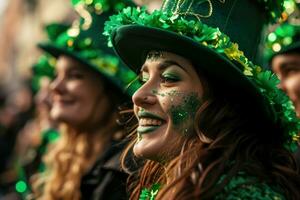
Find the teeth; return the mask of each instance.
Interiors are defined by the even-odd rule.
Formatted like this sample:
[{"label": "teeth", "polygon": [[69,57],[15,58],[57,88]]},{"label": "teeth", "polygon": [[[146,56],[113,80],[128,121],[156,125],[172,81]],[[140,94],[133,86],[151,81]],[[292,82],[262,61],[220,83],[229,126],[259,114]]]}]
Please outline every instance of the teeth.
[{"label": "teeth", "polygon": [[142,126],[159,126],[163,123],[162,122],[161,120],[153,119],[146,118],[142,118],[139,120],[139,124]]}]

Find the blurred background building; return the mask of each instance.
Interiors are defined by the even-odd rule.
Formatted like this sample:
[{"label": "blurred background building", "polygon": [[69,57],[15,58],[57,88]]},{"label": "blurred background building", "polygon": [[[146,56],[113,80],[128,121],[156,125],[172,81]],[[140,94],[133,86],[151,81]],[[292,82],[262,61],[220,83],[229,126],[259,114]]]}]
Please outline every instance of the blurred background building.
[{"label": "blurred background building", "polygon": [[43,26],[54,21],[61,22],[71,22],[76,17],[75,13],[71,8],[69,0],[53,0],[49,1],[41,0],[1,0],[1,6],[0,10],[1,14],[0,27],[0,85],[5,88],[10,88],[17,87],[21,80],[29,78],[31,65],[35,62],[39,53],[38,49],[36,47],[36,43],[43,40],[44,37],[43,32]]}]

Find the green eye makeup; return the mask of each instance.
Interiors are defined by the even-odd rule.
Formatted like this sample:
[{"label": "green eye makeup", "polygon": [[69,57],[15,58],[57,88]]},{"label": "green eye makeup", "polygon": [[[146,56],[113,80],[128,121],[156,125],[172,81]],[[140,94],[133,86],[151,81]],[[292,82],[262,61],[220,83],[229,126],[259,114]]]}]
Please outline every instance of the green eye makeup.
[{"label": "green eye makeup", "polygon": [[181,80],[180,76],[173,72],[164,72],[162,75],[163,78],[168,80],[175,81],[180,81]]},{"label": "green eye makeup", "polygon": [[140,77],[140,82],[143,83],[147,82],[149,79],[149,74],[141,72]]}]

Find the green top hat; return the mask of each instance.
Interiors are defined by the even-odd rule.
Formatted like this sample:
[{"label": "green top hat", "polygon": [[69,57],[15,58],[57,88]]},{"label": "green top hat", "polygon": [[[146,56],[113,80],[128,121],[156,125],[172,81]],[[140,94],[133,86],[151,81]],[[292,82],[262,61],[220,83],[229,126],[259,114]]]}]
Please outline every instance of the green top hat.
[{"label": "green top hat", "polygon": [[269,28],[269,32],[267,32],[267,36],[264,45],[264,50],[263,55],[264,63],[269,64],[272,60],[275,55],[296,52],[300,52],[300,21],[299,23],[300,4],[295,2],[294,0],[284,0],[284,5],[286,9],[285,17],[284,21],[273,26]]},{"label": "green top hat", "polygon": [[[259,0],[255,1],[247,0],[242,1],[236,0],[165,0],[160,11],[155,11],[151,14],[147,14],[144,9],[127,8],[117,15],[111,17],[106,24],[104,35],[108,36],[110,45],[114,46],[116,52],[124,62],[134,70],[139,70],[146,58],[147,53],[151,50],[161,50],[173,52],[191,60],[195,63],[201,63],[201,71],[207,75],[218,85],[229,86],[230,92],[238,94],[238,103],[241,103],[257,114],[254,116],[261,120],[264,125],[284,128],[285,146],[292,150],[296,148],[297,135],[300,126],[295,114],[292,104],[284,93],[276,87],[278,83],[276,76],[269,71],[265,71],[260,67],[252,63],[248,58],[255,58],[262,29],[265,23],[276,20],[281,15],[283,1]],[[266,137],[271,138],[270,134],[266,132]],[[239,45],[243,51],[239,50]]]},{"label": "green top hat", "polygon": [[132,95],[135,90],[139,87],[138,83],[134,81],[136,77],[135,73],[126,67],[122,65],[118,58],[114,54],[112,49],[108,47],[101,33],[104,27],[104,23],[108,18],[112,14],[128,5],[133,5],[132,1],[110,0],[91,0],[87,1],[73,0],[74,7],[81,17],[79,21],[74,21],[71,28],[59,36],[55,42],[42,43],[38,46],[56,58],[63,54],[67,55],[77,60],[87,66],[90,67],[100,74],[104,80],[108,81],[113,84],[116,88],[126,92],[128,95]]},{"label": "green top hat", "polygon": [[270,62],[274,56],[282,54],[297,52],[300,53],[300,25],[298,24],[292,24],[288,22],[285,22],[277,27],[274,31],[268,34],[267,39],[265,45],[264,55],[264,59],[268,62]]},{"label": "green top hat", "polygon": [[[32,78],[31,82],[32,86],[34,92],[37,92],[40,88],[40,82],[41,78],[46,77],[53,79],[55,75],[54,68],[56,63],[56,59],[52,56],[46,53],[44,53],[32,67]],[[55,23],[50,24],[45,26],[45,31],[47,34],[48,39],[53,42],[57,39],[57,37],[65,31],[70,27],[69,25],[56,23]]]}]

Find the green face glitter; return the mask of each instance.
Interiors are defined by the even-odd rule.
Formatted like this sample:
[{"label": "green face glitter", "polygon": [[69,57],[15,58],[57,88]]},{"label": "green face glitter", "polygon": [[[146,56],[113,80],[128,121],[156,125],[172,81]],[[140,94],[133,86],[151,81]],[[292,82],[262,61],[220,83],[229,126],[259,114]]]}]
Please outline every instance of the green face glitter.
[{"label": "green face glitter", "polygon": [[158,92],[156,89],[152,89],[152,94],[163,97],[169,97],[172,103],[174,102],[175,97],[178,98],[182,98],[180,104],[173,104],[170,108],[168,112],[169,113],[170,113],[173,125],[181,132],[185,134],[189,132],[190,128],[190,122],[193,120],[197,110],[199,107],[201,102],[199,97],[197,93],[194,92],[187,94],[183,92],[179,92],[176,90],[172,90],[168,92],[162,93]]},{"label": "green face glitter", "polygon": [[192,93],[182,97],[182,103],[179,105],[172,105],[169,112],[170,112],[173,125],[184,133],[186,133],[189,131],[189,127],[191,120],[193,120],[195,116],[196,112],[199,107],[201,102],[199,98],[197,93]]},{"label": "green face glitter", "polygon": [[179,96],[183,94],[184,93],[181,93],[175,90],[170,90],[172,91],[164,93],[160,93],[155,89],[153,89],[152,92],[152,94],[157,95],[163,97],[169,96],[173,98],[175,96]]}]

